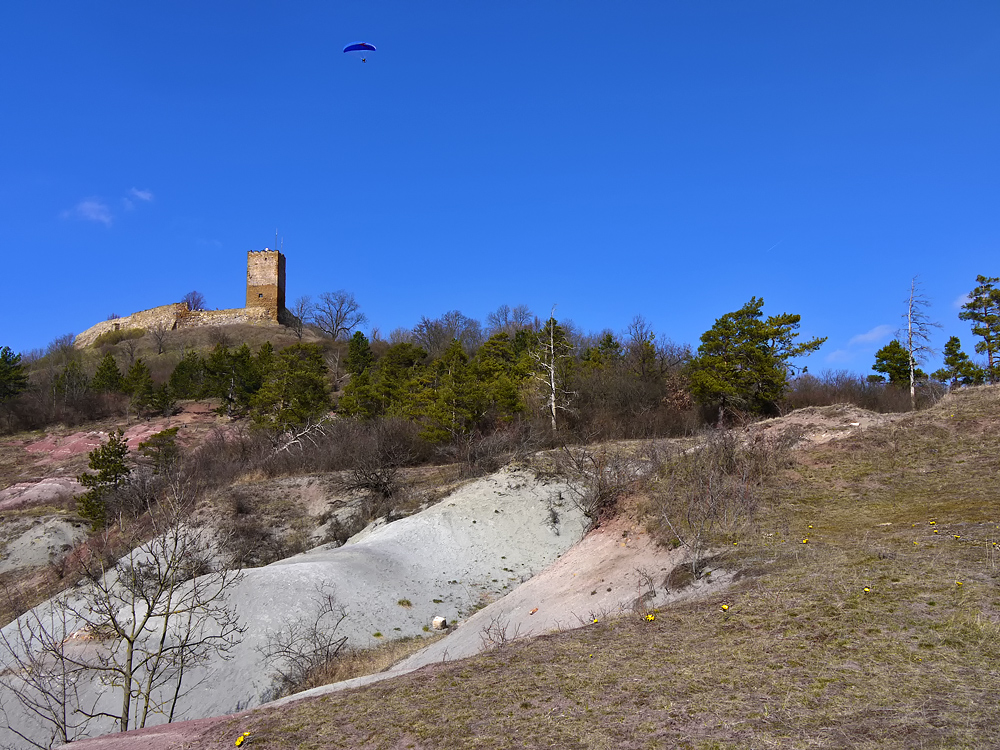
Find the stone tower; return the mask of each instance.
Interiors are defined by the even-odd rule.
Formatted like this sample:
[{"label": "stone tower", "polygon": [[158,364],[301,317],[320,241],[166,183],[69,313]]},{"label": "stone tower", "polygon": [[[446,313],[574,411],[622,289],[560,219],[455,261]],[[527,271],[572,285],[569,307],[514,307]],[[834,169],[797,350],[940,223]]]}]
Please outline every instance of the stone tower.
[{"label": "stone tower", "polygon": [[261,251],[248,251],[247,268],[247,287],[246,308],[264,308],[271,320],[278,321],[285,308],[285,258],[281,252],[265,249]]}]

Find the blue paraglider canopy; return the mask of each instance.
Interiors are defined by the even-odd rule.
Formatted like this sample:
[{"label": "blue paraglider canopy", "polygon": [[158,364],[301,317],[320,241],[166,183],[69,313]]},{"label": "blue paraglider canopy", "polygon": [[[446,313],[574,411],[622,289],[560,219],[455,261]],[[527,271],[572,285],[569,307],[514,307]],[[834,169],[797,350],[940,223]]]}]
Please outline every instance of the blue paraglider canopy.
[{"label": "blue paraglider canopy", "polygon": [[345,53],[359,51],[375,51],[376,47],[368,43],[362,42],[346,45],[343,51]]}]

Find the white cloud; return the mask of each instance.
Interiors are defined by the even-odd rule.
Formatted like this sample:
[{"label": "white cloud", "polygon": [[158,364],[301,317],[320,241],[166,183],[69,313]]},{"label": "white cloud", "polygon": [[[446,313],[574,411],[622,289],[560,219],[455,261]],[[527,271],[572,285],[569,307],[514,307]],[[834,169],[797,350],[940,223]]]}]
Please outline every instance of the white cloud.
[{"label": "white cloud", "polygon": [[830,363],[844,362],[853,358],[854,354],[844,349],[839,349],[831,352],[826,355],[826,361]]},{"label": "white cloud", "polygon": [[882,324],[871,329],[865,333],[854,336],[848,341],[848,346],[878,343],[890,337],[895,329],[891,326],[886,324]]},{"label": "white cloud", "polygon": [[101,223],[107,226],[111,226],[113,219],[111,212],[108,206],[97,198],[88,198],[81,201],[71,209],[64,211],[60,214],[61,218],[68,219],[73,218]]},{"label": "white cloud", "polygon": [[138,189],[133,187],[128,191],[128,195],[141,201],[148,202],[153,201],[154,197],[153,193],[147,189]]},{"label": "white cloud", "polygon": [[967,293],[960,296],[953,301],[952,306],[956,309],[960,309],[970,301],[969,293]]}]

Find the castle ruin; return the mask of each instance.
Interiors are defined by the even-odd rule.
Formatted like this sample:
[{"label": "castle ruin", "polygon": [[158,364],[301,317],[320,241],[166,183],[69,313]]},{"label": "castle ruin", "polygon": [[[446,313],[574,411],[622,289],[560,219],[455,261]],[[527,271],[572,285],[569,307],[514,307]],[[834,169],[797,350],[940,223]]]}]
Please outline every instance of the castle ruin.
[{"label": "castle ruin", "polygon": [[246,307],[221,310],[190,310],[186,303],[175,303],[137,312],[131,315],[100,322],[79,334],[74,341],[75,348],[83,348],[90,345],[102,334],[110,331],[134,329],[150,329],[161,325],[171,330],[188,327],[219,326],[238,324],[273,325],[285,324],[290,321],[290,314],[285,308],[285,256],[279,251],[266,248],[261,251],[249,251],[247,257]]},{"label": "castle ruin", "polygon": [[272,321],[279,322],[280,313],[285,309],[285,258],[281,252],[266,249],[256,252],[248,252],[247,271],[246,308],[264,308]]}]

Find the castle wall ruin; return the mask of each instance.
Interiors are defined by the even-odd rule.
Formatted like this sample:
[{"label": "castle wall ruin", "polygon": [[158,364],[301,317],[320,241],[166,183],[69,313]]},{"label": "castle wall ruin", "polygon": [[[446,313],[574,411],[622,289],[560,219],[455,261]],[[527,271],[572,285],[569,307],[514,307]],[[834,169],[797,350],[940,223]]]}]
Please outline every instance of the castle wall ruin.
[{"label": "castle wall ruin", "polygon": [[262,251],[249,251],[247,265],[247,307],[219,310],[191,311],[186,303],[175,303],[100,322],[80,333],[74,341],[75,348],[84,348],[92,344],[102,334],[110,331],[142,328],[147,331],[162,326],[169,330],[192,327],[221,326],[237,324],[276,325],[289,322],[291,315],[285,308],[285,259],[282,253],[266,249]]}]

